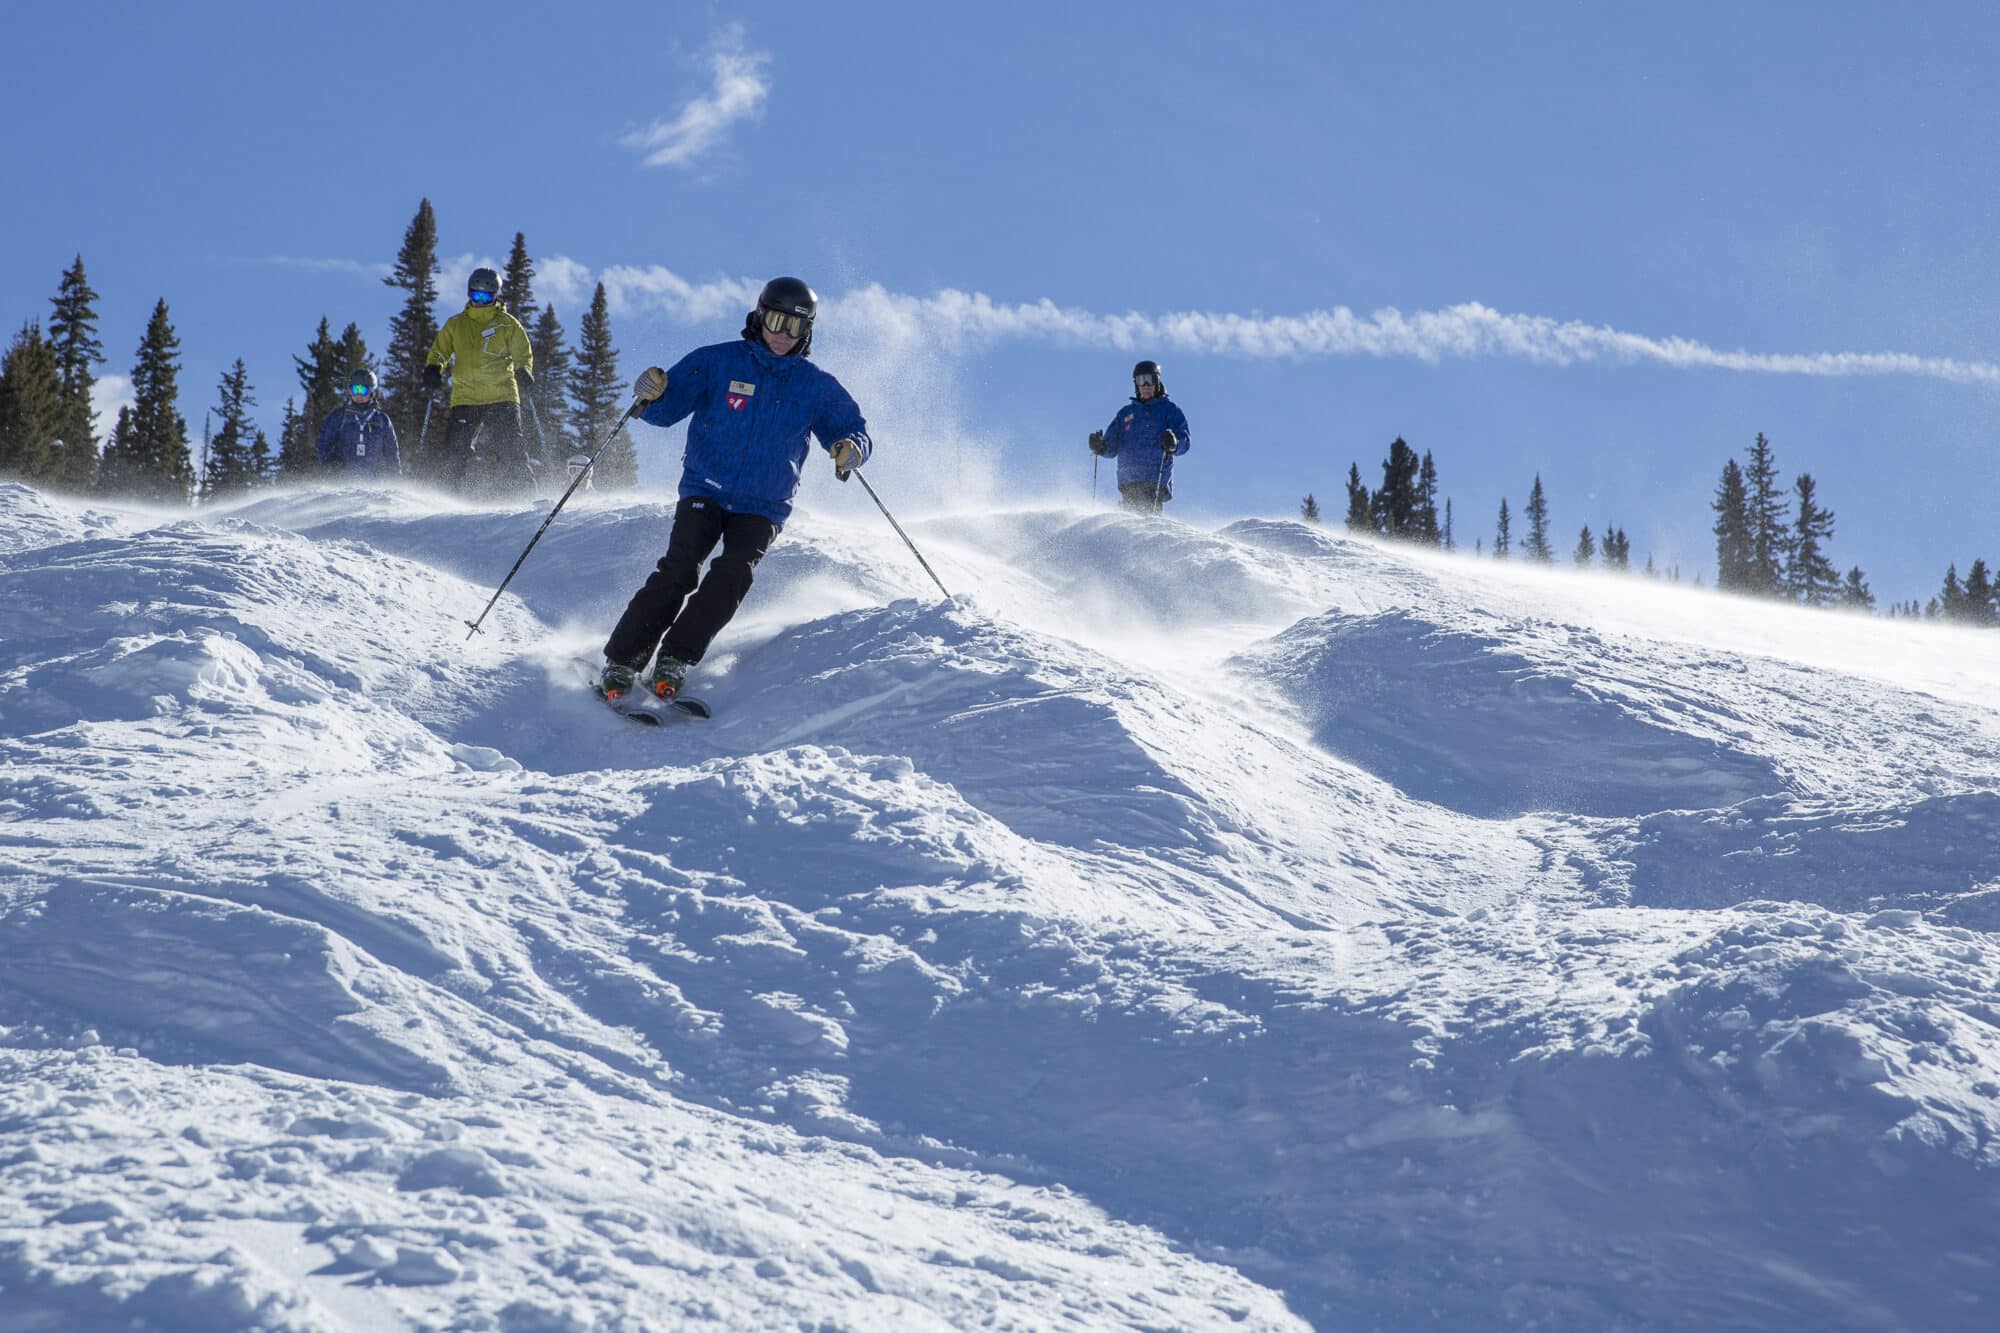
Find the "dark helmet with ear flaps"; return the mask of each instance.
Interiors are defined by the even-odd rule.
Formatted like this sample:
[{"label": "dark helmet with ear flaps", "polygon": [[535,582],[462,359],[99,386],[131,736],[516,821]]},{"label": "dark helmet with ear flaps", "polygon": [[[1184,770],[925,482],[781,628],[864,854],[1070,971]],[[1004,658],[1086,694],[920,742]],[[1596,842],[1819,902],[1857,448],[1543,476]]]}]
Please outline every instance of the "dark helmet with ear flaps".
[{"label": "dark helmet with ear flaps", "polygon": [[1166,392],[1160,365],[1154,360],[1142,360],[1135,365],[1132,374],[1135,391],[1143,383],[1151,383],[1163,396]]},{"label": "dark helmet with ear flaps", "polygon": [[757,309],[749,314],[743,337],[760,341],[762,332],[785,333],[800,340],[788,355],[808,356],[818,304],[816,295],[804,281],[795,277],[778,277],[767,282],[759,295]]}]

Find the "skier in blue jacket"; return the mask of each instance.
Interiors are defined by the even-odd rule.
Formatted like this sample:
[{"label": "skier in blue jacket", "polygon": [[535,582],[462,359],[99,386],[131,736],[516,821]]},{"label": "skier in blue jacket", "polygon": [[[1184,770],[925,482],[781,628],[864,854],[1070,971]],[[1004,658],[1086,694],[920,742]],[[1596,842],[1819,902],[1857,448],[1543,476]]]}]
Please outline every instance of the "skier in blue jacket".
[{"label": "skier in blue jacket", "polygon": [[[679,495],[666,553],[628,605],[604,646],[603,693],[614,700],[636,687],[649,659],[655,660],[643,684],[661,699],[679,695],[690,667],[701,660],[717,632],[733,617],[752,584],[754,569],[786,520],[814,436],[827,451],[841,480],[869,459],[873,447],[858,405],[834,377],[808,362],[818,298],[802,280],[784,276],[767,282],[738,340],[698,348],[667,370],[650,366],[635,382],[633,416],[665,428],[691,415]],[[701,565],[720,542],[721,549],[702,576]]]},{"label": "skier in blue jacket", "polygon": [[377,376],[364,366],[351,371],[343,408],[329,415],[319,431],[316,443],[317,456],[324,469],[371,478],[395,477],[401,473],[398,440],[391,420],[380,408]]},{"label": "skier in blue jacket", "polygon": [[1184,413],[1168,399],[1158,363],[1144,359],[1133,368],[1134,396],[1104,431],[1091,433],[1088,446],[1098,455],[1118,458],[1117,481],[1124,508],[1133,512],[1159,514],[1164,502],[1172,498],[1172,473],[1175,456],[1188,452],[1192,441]]}]

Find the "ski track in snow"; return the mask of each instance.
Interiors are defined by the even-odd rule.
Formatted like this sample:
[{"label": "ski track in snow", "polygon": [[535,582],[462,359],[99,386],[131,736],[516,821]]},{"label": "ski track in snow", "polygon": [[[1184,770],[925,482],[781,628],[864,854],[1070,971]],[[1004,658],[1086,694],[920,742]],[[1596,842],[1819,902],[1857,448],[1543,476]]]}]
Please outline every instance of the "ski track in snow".
[{"label": "ski track in snow", "polygon": [[87,505],[0,485],[0,1333],[79,1329],[1224,1328],[1983,1329],[2000,1324],[2000,969],[2000,666],[1987,635],[1754,605],[1678,588],[1389,549],[1297,523],[1249,518],[1217,529],[1062,511],[940,516],[909,525],[957,599],[947,604],[871,513],[798,514],[699,679],[716,720],[650,732],[611,716],[573,679],[664,542],[669,499],[585,497],[563,513],[471,643],[464,631],[540,517],[362,489],[279,493],[193,518]]}]

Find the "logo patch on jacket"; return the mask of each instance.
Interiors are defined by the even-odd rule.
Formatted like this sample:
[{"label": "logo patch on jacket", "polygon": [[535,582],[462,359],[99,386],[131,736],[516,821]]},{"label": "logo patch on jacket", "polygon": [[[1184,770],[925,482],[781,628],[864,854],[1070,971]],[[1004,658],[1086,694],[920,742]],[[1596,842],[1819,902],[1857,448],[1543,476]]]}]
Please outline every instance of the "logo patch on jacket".
[{"label": "logo patch on jacket", "polygon": [[756,387],[753,383],[731,380],[726,400],[731,410],[740,410],[754,393]]}]

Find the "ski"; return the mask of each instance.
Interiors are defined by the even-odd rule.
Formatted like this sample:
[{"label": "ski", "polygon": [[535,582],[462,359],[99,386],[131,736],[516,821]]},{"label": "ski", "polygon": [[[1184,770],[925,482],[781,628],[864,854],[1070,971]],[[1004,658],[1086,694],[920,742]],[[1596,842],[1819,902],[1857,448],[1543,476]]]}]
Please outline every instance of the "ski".
[{"label": "ski", "polygon": [[618,699],[609,698],[599,686],[600,666],[579,658],[576,663],[584,673],[586,682],[594,694],[617,714],[642,725],[661,726],[676,721],[708,720],[713,712],[705,701],[691,696],[680,696],[670,700],[662,700],[644,691],[635,691],[632,695]]}]

